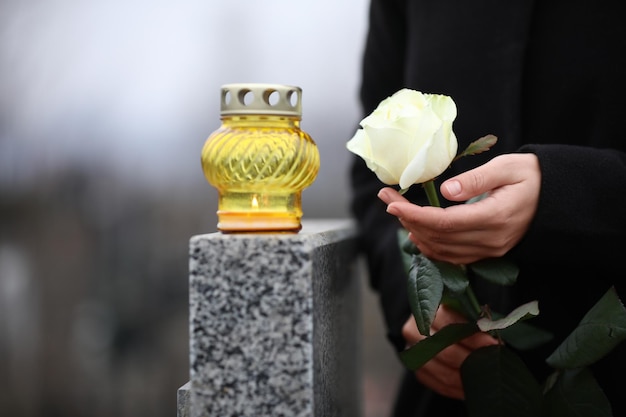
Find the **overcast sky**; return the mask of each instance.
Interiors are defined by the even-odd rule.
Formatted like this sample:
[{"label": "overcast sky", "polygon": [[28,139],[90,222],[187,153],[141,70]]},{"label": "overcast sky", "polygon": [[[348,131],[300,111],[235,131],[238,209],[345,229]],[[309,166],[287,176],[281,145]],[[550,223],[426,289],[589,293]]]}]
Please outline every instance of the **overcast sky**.
[{"label": "overcast sky", "polygon": [[15,186],[34,180],[43,172],[66,166],[111,166],[130,181],[169,185],[204,182],[199,165],[200,150],[207,136],[219,126],[219,89],[222,84],[236,82],[262,82],[298,85],[303,88],[303,127],[320,146],[322,169],[315,186],[340,193],[345,191],[344,167],[348,157],[345,146],[360,118],[357,96],[359,66],[366,28],[367,2],[363,0],[183,0],[179,1],[139,0],[34,0],[27,2],[3,2],[0,6],[0,184]]}]

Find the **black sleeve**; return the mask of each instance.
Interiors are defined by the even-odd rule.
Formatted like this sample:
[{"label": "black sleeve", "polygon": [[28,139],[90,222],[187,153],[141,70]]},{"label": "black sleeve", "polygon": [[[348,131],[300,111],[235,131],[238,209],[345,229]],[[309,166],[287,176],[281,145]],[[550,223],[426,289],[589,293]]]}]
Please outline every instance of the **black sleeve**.
[{"label": "black sleeve", "polygon": [[[542,173],[541,193],[537,212],[529,231],[513,253],[522,262],[532,259],[537,264],[565,264],[574,262],[586,269],[591,269],[601,261],[603,270],[622,271],[626,249],[626,153],[617,150],[568,145],[525,145],[519,151],[533,153],[538,156]],[[614,276],[606,278],[612,283],[626,282],[626,276],[622,273],[620,277]]]},{"label": "black sleeve", "polygon": [[372,0],[370,4],[368,25],[368,29],[362,65],[360,96],[364,116],[372,112],[379,102],[404,87],[405,55],[406,42],[405,7],[403,0]]}]

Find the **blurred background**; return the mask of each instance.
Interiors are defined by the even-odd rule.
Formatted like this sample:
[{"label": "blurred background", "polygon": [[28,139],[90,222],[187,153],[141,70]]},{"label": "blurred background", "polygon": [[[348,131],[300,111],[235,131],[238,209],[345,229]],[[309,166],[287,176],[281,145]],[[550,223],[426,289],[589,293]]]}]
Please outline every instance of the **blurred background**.
[{"label": "blurred background", "polygon": [[[315,139],[321,155],[321,169],[315,183],[303,192],[304,218],[348,218],[348,154],[344,144],[353,134],[361,115],[358,100],[359,66],[366,32],[367,0],[231,0],[227,1],[93,0],[0,1],[0,415],[15,417],[173,417],[176,413],[176,390],[188,380],[188,243],[190,236],[216,231],[217,193],[204,179],[200,166],[200,150],[209,134],[219,126],[219,93],[222,83],[257,82],[298,85],[303,89],[303,129]],[[384,417],[388,413],[400,368],[384,336],[378,305],[363,279],[364,395],[366,417]]]}]

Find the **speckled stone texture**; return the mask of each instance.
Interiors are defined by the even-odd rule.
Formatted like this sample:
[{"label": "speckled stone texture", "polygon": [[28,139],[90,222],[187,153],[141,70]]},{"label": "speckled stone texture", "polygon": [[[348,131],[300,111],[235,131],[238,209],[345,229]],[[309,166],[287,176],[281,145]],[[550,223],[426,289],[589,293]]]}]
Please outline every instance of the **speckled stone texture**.
[{"label": "speckled stone texture", "polygon": [[189,403],[190,381],[189,381],[178,389],[177,394],[177,417],[189,417]]},{"label": "speckled stone texture", "polygon": [[358,277],[356,271],[355,229],[350,221],[303,221],[303,229],[297,234],[227,234],[215,233],[195,236],[190,239],[190,375],[189,412],[191,417],[262,416],[274,417],[287,416],[352,417],[361,415],[360,378],[360,306]]}]

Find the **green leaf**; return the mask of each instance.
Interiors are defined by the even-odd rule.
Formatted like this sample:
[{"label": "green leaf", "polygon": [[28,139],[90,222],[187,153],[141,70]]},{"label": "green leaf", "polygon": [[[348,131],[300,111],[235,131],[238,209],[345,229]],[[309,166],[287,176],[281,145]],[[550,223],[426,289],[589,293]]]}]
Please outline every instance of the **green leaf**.
[{"label": "green leaf", "polygon": [[486,332],[493,330],[497,330],[504,329],[511,326],[521,320],[523,320],[539,315],[538,301],[532,301],[518,307],[512,311],[505,317],[495,320],[484,317],[478,320],[477,324],[481,331]]},{"label": "green leaf", "polygon": [[444,288],[441,303],[454,310],[464,315],[465,315],[465,310],[464,306],[463,301],[458,294],[455,294],[449,291]]},{"label": "green leaf", "polygon": [[527,350],[532,349],[546,343],[555,337],[552,333],[525,322],[518,321],[518,322],[511,326],[501,330],[499,333],[501,338],[509,345],[518,350]]},{"label": "green leaf", "polygon": [[408,286],[409,303],[419,331],[423,335],[430,336],[430,328],[441,300],[443,291],[443,282],[438,269],[431,260],[420,254],[421,255],[413,255],[413,262],[409,271]]},{"label": "green leaf", "polygon": [[519,268],[512,262],[504,258],[487,258],[468,265],[468,268],[472,270],[476,275],[492,283],[506,286],[514,284],[516,282],[519,272]]},{"label": "green leaf", "polygon": [[409,251],[410,247],[407,243],[408,241],[412,246],[412,242],[408,239],[408,231],[403,228],[399,228],[397,234],[398,240],[398,244],[401,250],[401,256],[405,272],[408,274],[410,270],[413,261],[412,258],[412,253]]},{"label": "green leaf", "polygon": [[461,293],[454,293],[444,288],[444,292],[443,294],[441,303],[454,310],[458,312],[469,320],[472,321],[476,321],[480,316],[481,312],[476,310],[469,296],[468,295],[467,290]]},{"label": "green leaf", "polygon": [[556,380],[553,385],[544,396],[544,413],[548,416],[602,417],[612,417],[612,411],[610,403],[608,399],[587,367],[578,369],[566,370],[558,373]]},{"label": "green leaf", "polygon": [[445,287],[453,293],[458,294],[463,293],[469,285],[469,280],[465,270],[462,266],[440,261],[432,261],[438,269],[442,278]]},{"label": "green leaf", "polygon": [[[403,228],[399,228],[398,231],[398,242],[403,252],[411,255],[415,254],[419,254],[420,252],[416,245],[409,239],[409,232]],[[411,259],[411,257],[408,258]]]},{"label": "green leaf", "polygon": [[578,368],[590,365],[606,355],[626,338],[626,310],[615,290],[612,286],[603,296],[587,313],[576,328],[546,360],[548,364],[557,369],[565,369]]},{"label": "green leaf", "polygon": [[478,327],[473,323],[455,323],[447,325],[431,336],[424,339],[403,351],[399,355],[401,362],[409,369],[414,371],[422,366],[445,348],[479,331]]},{"label": "green leaf", "polygon": [[469,417],[535,417],[540,416],[542,395],[540,386],[521,359],[509,349],[501,345],[495,345],[480,348],[472,352],[463,363],[461,367],[461,375],[465,392],[467,409]]},{"label": "green leaf", "polygon": [[497,140],[497,137],[491,134],[484,136],[469,144],[467,148],[454,159],[455,161],[461,157],[465,156],[478,154],[486,151],[496,144]]}]

